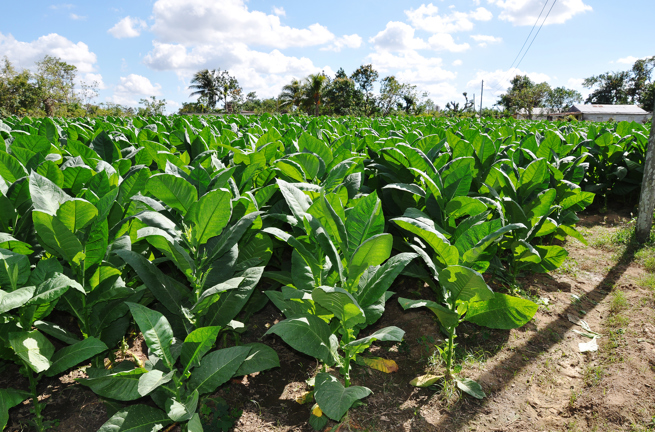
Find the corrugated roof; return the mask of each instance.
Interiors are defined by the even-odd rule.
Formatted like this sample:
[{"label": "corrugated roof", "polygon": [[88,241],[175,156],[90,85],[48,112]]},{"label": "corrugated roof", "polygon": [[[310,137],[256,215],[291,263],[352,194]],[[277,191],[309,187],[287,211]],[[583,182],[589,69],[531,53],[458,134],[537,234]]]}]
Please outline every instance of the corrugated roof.
[{"label": "corrugated roof", "polygon": [[644,115],[649,113],[635,105],[613,105],[599,104],[587,105],[575,104],[571,110],[572,111],[578,111],[587,114],[625,114]]}]

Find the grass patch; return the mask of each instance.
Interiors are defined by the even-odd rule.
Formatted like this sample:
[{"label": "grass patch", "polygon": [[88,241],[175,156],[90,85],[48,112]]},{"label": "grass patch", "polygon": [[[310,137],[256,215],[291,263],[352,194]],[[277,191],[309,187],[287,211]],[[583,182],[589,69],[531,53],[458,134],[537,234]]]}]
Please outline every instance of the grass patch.
[{"label": "grass patch", "polygon": [[588,366],[584,371],[583,379],[586,386],[591,387],[597,386],[602,380],[605,374],[604,369],[600,366]]},{"label": "grass patch", "polygon": [[612,297],[610,305],[610,312],[613,314],[617,314],[624,310],[628,307],[628,302],[624,292],[620,290],[616,290],[612,292]]}]

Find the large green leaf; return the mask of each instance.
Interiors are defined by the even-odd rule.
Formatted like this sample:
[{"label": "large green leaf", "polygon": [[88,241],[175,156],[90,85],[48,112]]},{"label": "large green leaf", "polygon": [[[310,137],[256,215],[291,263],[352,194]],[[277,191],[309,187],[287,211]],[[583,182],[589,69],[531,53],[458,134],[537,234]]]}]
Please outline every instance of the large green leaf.
[{"label": "large green leaf", "polygon": [[315,379],[315,390],[314,394],[316,401],[323,412],[333,420],[338,421],[343,417],[353,404],[356,401],[364,398],[371,394],[371,390],[365,387],[357,386],[345,387],[333,376],[324,372],[320,372]]},{"label": "large green leaf", "polygon": [[266,334],[277,334],[288,344],[293,348],[310,356],[318,359],[330,366],[335,365],[335,360],[331,346],[330,338],[331,332],[327,323],[320,318],[312,315],[290,318],[282,321],[276,324],[269,329]]},{"label": "large green leaf", "polygon": [[469,303],[467,311],[464,320],[486,327],[498,329],[509,329],[521,327],[529,321],[534,315],[539,307],[536,304],[528,300],[499,293],[495,293],[494,297],[489,300]]},{"label": "large green leaf", "polygon": [[9,333],[9,343],[17,356],[33,369],[35,372],[40,373],[48,369],[52,364],[51,359],[54,353],[55,349],[54,345],[42,334],[37,330]]},{"label": "large green leaf", "polygon": [[29,189],[32,202],[35,210],[41,211],[50,215],[54,216],[61,204],[70,199],[70,197],[60,188],[50,180],[34,172],[32,172],[29,178]]},{"label": "large green leaf", "polygon": [[199,365],[202,358],[214,345],[221,327],[215,326],[210,327],[204,327],[196,329],[187,335],[182,346],[180,357],[181,364],[184,366],[183,376],[188,370]]},{"label": "large green leaf", "polygon": [[174,340],[174,336],[173,331],[168,321],[163,314],[157,312],[137,303],[126,302],[136,322],[139,327],[150,350],[156,355],[165,361],[169,369],[173,369],[175,363],[175,359],[171,352],[171,346]]},{"label": "large green leaf", "polygon": [[101,341],[93,337],[88,338],[61,349],[54,354],[51,360],[52,364],[46,372],[46,376],[53,376],[63,372],[72,367],[108,349],[108,347]]},{"label": "large green leaf", "polygon": [[375,340],[384,341],[390,341],[399,342],[403,339],[405,332],[399,328],[394,326],[390,326],[379,330],[366,337],[358,339],[347,344],[343,348],[352,352],[353,353],[361,353],[371,345]]},{"label": "large green leaf", "polygon": [[87,226],[98,214],[97,208],[88,201],[78,198],[74,198],[62,203],[56,213],[57,219],[73,233]]},{"label": "large green leaf", "polygon": [[252,348],[244,346],[236,346],[229,348],[223,349],[209,353],[201,360],[200,365],[193,372],[188,384],[191,391],[197,390],[201,394],[203,394],[215,391],[218,387],[233,377],[250,352]]},{"label": "large green leaf", "polygon": [[185,217],[188,221],[192,222],[191,236],[192,244],[196,247],[205,244],[212,237],[219,235],[228,223],[232,214],[231,193],[225,190],[213,190],[202,196],[197,202],[193,203]]},{"label": "large green leaf", "polygon": [[98,432],[150,432],[162,430],[166,426],[173,422],[168,417],[166,413],[159,409],[150,406],[140,405],[132,405],[119,411],[115,414],[101,426]]},{"label": "large green leaf", "polygon": [[3,314],[11,310],[19,307],[27,303],[31,299],[36,287],[32,286],[24,287],[10,292],[6,292],[0,289],[0,314]]},{"label": "large green leaf", "polygon": [[0,286],[6,290],[16,289],[26,283],[30,275],[30,263],[28,257],[22,254],[16,253],[10,250],[4,249],[0,249]]},{"label": "large green leaf", "polygon": [[364,308],[376,302],[390,287],[397,277],[404,269],[410,261],[418,256],[413,253],[401,253],[392,257],[381,266],[370,273],[365,272],[359,280],[359,288],[356,297],[360,306]]},{"label": "large green leaf", "polygon": [[374,235],[381,234],[384,230],[384,217],[382,213],[380,201],[375,191],[357,202],[355,206],[348,213],[345,224],[348,238],[348,250],[345,257],[349,258],[362,243]]},{"label": "large green leaf", "polygon": [[198,193],[194,186],[181,177],[172,174],[162,173],[151,176],[146,183],[145,190],[163,202],[170,207],[179,211],[184,215],[191,208],[192,204],[198,200]]},{"label": "large green leaf", "polygon": [[268,346],[260,343],[251,343],[249,344],[243,345],[251,348],[250,352],[235,374],[237,376],[247,375],[280,366],[278,355],[275,350]]},{"label": "large green leaf", "polygon": [[55,254],[60,256],[70,263],[79,264],[85,257],[83,253],[83,246],[79,240],[59,219],[41,211],[33,211],[32,216],[35,230],[42,241],[43,245],[46,249],[50,248]]},{"label": "large green leaf", "polygon": [[224,327],[237,316],[249,299],[262,276],[264,270],[264,266],[255,267],[249,268],[239,275],[243,279],[237,288],[228,290],[214,303],[210,306],[203,322],[204,326],[219,326]]},{"label": "large green leaf", "polygon": [[405,310],[423,307],[426,307],[432,311],[437,317],[443,326],[448,329],[456,327],[459,322],[459,314],[450,310],[443,306],[435,302],[426,300],[414,300],[403,298],[399,298],[398,300],[400,304]]},{"label": "large green leaf", "polygon": [[457,265],[455,266],[448,266],[439,272],[439,281],[442,286],[449,295],[449,301],[454,304],[455,301],[478,301],[487,300],[493,298],[494,294],[485,282],[481,274],[469,268]]},{"label": "large green leaf", "polygon": [[9,419],[8,410],[18,405],[25,400],[30,397],[31,397],[31,393],[24,391],[18,390],[11,388],[4,389],[0,389],[0,430],[4,430],[5,427]]},{"label": "large green leaf", "polygon": [[377,266],[381,264],[390,257],[393,241],[393,235],[388,234],[379,234],[372,237],[363,242],[354,252],[348,265],[348,278],[354,279],[360,276],[364,270],[371,266]]},{"label": "large green leaf", "polygon": [[459,258],[459,254],[458,249],[447,240],[444,235],[422,222],[416,219],[404,217],[390,219],[395,223],[402,228],[419,237],[423,240],[436,252],[438,260],[442,267],[458,264]]},{"label": "large green leaf", "polygon": [[365,314],[353,296],[342,288],[338,288],[321,286],[312,291],[312,297],[314,301],[334,314],[340,320],[346,328],[352,328],[356,325],[366,322]]},{"label": "large green leaf", "polygon": [[119,372],[111,374],[104,374],[99,376],[86,379],[77,379],[81,384],[89,387],[98,395],[102,397],[123,401],[131,401],[141,398],[138,388],[140,377],[148,371],[142,368],[132,370]]}]

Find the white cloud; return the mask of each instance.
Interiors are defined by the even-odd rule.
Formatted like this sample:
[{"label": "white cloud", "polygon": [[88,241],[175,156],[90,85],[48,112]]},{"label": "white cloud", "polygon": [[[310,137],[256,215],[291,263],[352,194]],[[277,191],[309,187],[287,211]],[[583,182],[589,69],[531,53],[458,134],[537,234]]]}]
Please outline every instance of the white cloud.
[{"label": "white cloud", "polygon": [[321,48],[321,50],[326,51],[331,51],[340,52],[342,48],[359,48],[362,44],[362,38],[356,34],[350,35],[345,35],[336,39],[333,43],[328,46]]},{"label": "white cloud", "polygon": [[284,55],[278,49],[267,53],[251,50],[246,44],[200,45],[189,49],[181,44],[167,44],[154,41],[154,49],[144,57],[144,63],[151,68],[157,70],[174,70],[180,79],[185,80],[191,77],[197,71],[205,68],[214,69],[219,64],[221,68],[226,69],[239,80],[245,91],[256,91],[262,97],[278,96],[282,86],[286,84],[293,78],[303,78],[309,74],[324,71],[328,74],[333,74],[332,69],[326,66],[322,68],[315,66],[309,58],[304,57],[300,58]]},{"label": "white cloud", "polygon": [[161,95],[161,85],[156,83],[152,84],[148,78],[137,74],[131,74],[126,77],[120,77],[120,83],[115,87],[113,96],[107,97],[107,101],[119,104],[134,106],[138,105],[138,99]]},{"label": "white cloud", "polygon": [[475,77],[467,83],[467,89],[479,90],[481,81],[484,80],[485,84],[485,95],[489,94],[495,97],[505,93],[506,91],[511,85],[510,81],[517,75],[527,75],[534,83],[551,82],[551,77],[547,74],[536,72],[527,72],[514,68],[510,70],[503,70],[499,69],[494,71],[478,71]]},{"label": "white cloud", "polygon": [[85,83],[90,84],[97,83],[98,87],[98,89],[105,89],[107,88],[103,80],[103,78],[101,74],[97,73],[86,73],[82,79]]},{"label": "white cloud", "polygon": [[87,18],[87,16],[83,16],[72,13],[69,15],[72,20],[86,20]]},{"label": "white cloud", "polygon": [[452,52],[462,52],[468,50],[471,46],[467,43],[457,44],[451,34],[445,33],[438,33],[431,36],[428,40],[428,42],[431,48],[437,51],[445,50]]},{"label": "white cloud", "polygon": [[502,38],[489,35],[471,35],[470,37],[477,42],[480,47],[485,47],[487,44],[492,43],[497,43],[502,42]]},{"label": "white cloud", "polygon": [[631,65],[631,66],[638,60],[644,58],[642,57],[626,56],[628,57],[621,58],[617,60],[615,61],[617,62],[609,62],[611,63],[615,63]]},{"label": "white cloud", "polygon": [[111,28],[107,31],[117,39],[138,37],[141,33],[142,30],[147,28],[146,22],[138,18],[134,18],[127,16],[118,22]]},{"label": "white cloud", "polygon": [[259,11],[250,11],[243,0],[158,0],[153,6],[153,16],[155,21],[151,30],[164,42],[180,43],[186,45],[214,44],[217,48],[226,43],[243,43],[255,46],[266,46],[278,48],[299,47],[321,45],[332,41],[336,38],[327,28],[317,23],[311,25],[303,30],[282,25],[279,17]]},{"label": "white cloud", "polygon": [[454,66],[461,66],[463,64],[462,60],[458,59],[452,62],[453,67]]},{"label": "white cloud", "polygon": [[[533,25],[544,6],[544,1],[549,2],[549,0],[542,0],[538,1],[530,0],[487,0],[489,3],[494,4],[502,9],[499,18],[510,22],[516,25]],[[593,10],[591,6],[585,4],[583,0],[561,0],[556,3],[544,25],[555,24],[561,24],[569,20],[574,16],[578,14]],[[550,9],[552,2],[545,8]],[[543,18],[544,14],[540,20],[540,23]]]},{"label": "white cloud", "polygon": [[400,22],[392,21],[387,23],[386,28],[370,39],[369,41],[374,44],[377,49],[384,51],[402,51],[429,48],[429,45],[423,40],[419,38],[414,38],[415,30],[410,25]]},{"label": "white cloud", "polygon": [[471,31],[474,27],[473,20],[480,21],[487,21],[493,18],[493,14],[483,7],[479,7],[475,10],[470,12],[461,12],[455,11],[451,13],[442,15],[438,14],[439,8],[431,3],[427,5],[423,4],[416,9],[410,9],[405,11],[409,21],[415,28],[427,31],[433,33],[452,33],[460,31]]},{"label": "white cloud", "polygon": [[284,8],[282,7],[277,7],[273,6],[272,9],[273,14],[279,16],[286,16],[286,12]]},{"label": "white cloud", "polygon": [[33,68],[38,60],[39,61],[46,55],[57,57],[64,61],[77,67],[79,72],[83,73],[94,72],[97,60],[96,54],[90,51],[88,45],[82,42],[74,43],[68,39],[60,35],[53,33],[43,36],[31,42],[24,42],[16,40],[11,34],[4,35],[0,32],[0,57],[6,56],[17,66],[23,68]]},{"label": "white cloud", "polygon": [[72,4],[68,4],[61,4],[53,5],[49,6],[49,8],[54,10],[63,9],[70,9],[74,7],[74,5]]}]

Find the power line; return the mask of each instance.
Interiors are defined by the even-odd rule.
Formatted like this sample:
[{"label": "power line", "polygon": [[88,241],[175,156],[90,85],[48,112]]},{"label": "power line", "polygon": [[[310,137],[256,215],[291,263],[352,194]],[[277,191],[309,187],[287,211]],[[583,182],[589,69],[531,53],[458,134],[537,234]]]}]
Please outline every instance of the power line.
[{"label": "power line", "polygon": [[[546,0],[531,30],[525,40],[521,48],[517,54],[515,58],[510,67],[501,80],[495,80],[497,84],[491,84],[491,87],[497,90],[503,90],[498,87],[502,84],[511,72],[514,66],[514,64],[521,54],[522,51],[528,41],[541,17],[545,8],[548,4],[550,0]],[[516,67],[517,69],[524,57],[528,50],[529,50],[546,20],[557,0],[555,0],[548,13],[531,42],[520,61],[519,62]]]},{"label": "power line", "polygon": [[519,62],[516,66],[517,70],[520,64],[532,45],[532,44],[536,38],[551,12],[557,1],[558,0],[554,0],[554,1],[546,16],[544,20],[541,24],[538,30],[527,49],[526,50],[523,56]]}]

